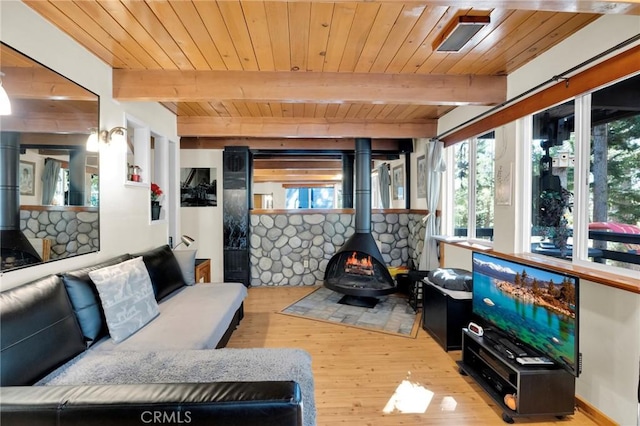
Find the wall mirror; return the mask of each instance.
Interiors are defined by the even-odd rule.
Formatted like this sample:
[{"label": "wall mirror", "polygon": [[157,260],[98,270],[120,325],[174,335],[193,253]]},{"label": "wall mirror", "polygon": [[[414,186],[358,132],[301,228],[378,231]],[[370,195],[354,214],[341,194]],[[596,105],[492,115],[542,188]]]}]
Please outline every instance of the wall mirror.
[{"label": "wall mirror", "polygon": [[98,153],[86,151],[87,139],[93,128],[99,128],[99,96],[5,44],[0,43],[0,77],[11,102],[12,114],[0,116],[0,166],[3,170],[0,179],[0,235],[1,255],[0,272],[92,252],[99,250],[99,167]]}]

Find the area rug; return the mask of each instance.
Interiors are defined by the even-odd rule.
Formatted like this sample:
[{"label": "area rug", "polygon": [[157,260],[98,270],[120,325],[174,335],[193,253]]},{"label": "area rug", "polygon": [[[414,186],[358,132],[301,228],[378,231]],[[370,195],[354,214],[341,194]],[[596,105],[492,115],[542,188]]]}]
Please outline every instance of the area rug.
[{"label": "area rug", "polygon": [[344,295],[333,291],[325,287],[320,287],[284,309],[279,313],[293,316],[333,323],[412,338],[416,337],[419,326],[419,316],[415,312],[404,295],[396,294],[379,297],[379,301],[374,308],[366,308],[340,304],[338,302]]},{"label": "area rug", "polygon": [[303,412],[304,426],[316,426],[315,390],[311,355],[304,350],[292,348],[257,348],[247,349],[221,348],[223,349],[143,351],[97,351],[90,349],[40,380],[37,385],[133,384],[144,383],[199,383],[229,381],[235,382],[270,381],[295,381],[300,385],[304,408]]}]

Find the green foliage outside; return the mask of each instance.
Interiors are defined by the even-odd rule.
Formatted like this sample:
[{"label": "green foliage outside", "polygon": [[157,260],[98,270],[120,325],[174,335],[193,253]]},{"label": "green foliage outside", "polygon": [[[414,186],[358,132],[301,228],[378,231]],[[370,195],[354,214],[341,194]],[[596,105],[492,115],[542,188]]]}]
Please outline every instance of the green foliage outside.
[{"label": "green foliage outside", "polygon": [[454,161],[455,161],[454,180],[454,228],[467,228],[468,224],[469,211],[468,200],[468,194],[469,156],[469,142],[466,141],[455,146]]},{"label": "green foliage outside", "polygon": [[[476,228],[492,228],[494,213],[494,162],[494,149],[495,143],[494,139],[477,139],[476,144],[476,179],[475,194],[476,198],[475,209],[475,218]],[[469,176],[470,170],[469,141],[456,145],[454,155],[455,159],[454,184],[455,191],[454,196],[454,224],[455,228],[468,228],[469,218]]]},{"label": "green foliage outside", "polygon": [[611,122],[607,126],[608,155],[607,168],[607,185],[609,189],[608,204],[609,221],[639,225],[640,221],[640,115]]},{"label": "green foliage outside", "polygon": [[[607,199],[594,199],[593,180],[590,184],[589,221],[593,221],[594,204],[599,203],[607,203],[608,221],[640,225],[640,114],[611,122],[607,124]],[[492,228],[494,211],[494,145],[492,140],[478,139],[476,161],[476,228]],[[470,171],[469,142],[456,144],[454,154],[455,167],[454,174],[454,227],[467,229],[469,221],[469,175]],[[560,232],[546,232],[535,226],[534,234],[549,238],[561,246],[573,229],[572,198],[574,190],[574,168],[571,166],[566,169],[563,179],[564,194],[569,194],[570,198],[563,197],[562,207],[564,215]],[[541,156],[545,153],[539,146],[539,141],[534,141],[532,152],[533,176],[536,180],[540,173],[539,168]],[[574,133],[560,146],[551,147],[551,156],[558,155],[559,150],[566,152],[573,157],[575,153],[575,144]],[[558,225],[546,224],[547,228]],[[544,202],[545,194],[541,194]],[[593,165],[593,155],[591,161]]]}]

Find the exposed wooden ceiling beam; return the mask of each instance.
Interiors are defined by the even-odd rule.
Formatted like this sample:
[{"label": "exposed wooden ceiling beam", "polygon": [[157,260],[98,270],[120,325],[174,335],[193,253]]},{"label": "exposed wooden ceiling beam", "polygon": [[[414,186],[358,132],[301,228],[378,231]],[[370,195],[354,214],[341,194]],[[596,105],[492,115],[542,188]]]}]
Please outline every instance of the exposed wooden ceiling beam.
[{"label": "exposed wooden ceiling beam", "polygon": [[[292,155],[296,155],[300,152],[304,152],[308,162],[310,158],[323,159],[336,159],[341,152],[353,152],[355,148],[355,140],[351,138],[329,138],[325,139],[309,138],[279,138],[275,139],[265,138],[223,138],[201,137],[180,137],[180,149],[222,149],[233,146],[245,146],[254,151],[260,151],[260,158],[265,159],[267,155],[273,155],[277,158],[288,158]],[[372,139],[372,159],[386,160],[400,152],[405,152],[413,147],[408,145],[406,139]],[[339,154],[327,154],[334,151]]]},{"label": "exposed wooden ceiling beam", "polygon": [[[305,118],[288,118],[283,117],[269,118],[248,117],[244,118],[197,117],[179,116],[177,122],[178,135],[183,136],[238,137],[272,137],[295,138],[336,138],[371,137],[394,138],[426,138],[435,137],[437,130],[436,120],[410,120],[402,122],[379,120]],[[318,141],[317,148],[321,149],[325,148],[324,142]]]},{"label": "exposed wooden ceiling beam", "polygon": [[[287,162],[297,162],[302,161],[318,163],[334,161],[339,162],[342,158],[340,154],[336,153],[327,153],[321,154],[312,152],[310,156],[305,153],[292,153],[289,155],[284,155],[280,152],[271,153],[269,152],[261,152],[255,154],[259,160],[265,163],[282,161]],[[317,139],[308,139],[309,142],[317,142]],[[296,141],[300,141],[303,139],[296,139]],[[330,139],[325,139],[329,141]]]},{"label": "exposed wooden ceiling beam", "polygon": [[2,78],[2,83],[10,98],[23,99],[48,99],[93,101],[97,104],[98,96],[92,93],[73,82],[48,69],[35,67],[3,67],[1,71],[5,74]]},{"label": "exposed wooden ceiling beam", "polygon": [[306,181],[302,182],[297,182],[283,183],[282,186],[284,188],[295,188],[299,187],[316,188],[323,188],[332,187],[342,182],[331,181],[319,182],[309,182]]},{"label": "exposed wooden ceiling beam", "polygon": [[[325,138],[321,140],[317,138],[268,138],[262,137],[258,138],[238,137],[234,138],[226,137],[181,137],[180,144],[180,149],[221,149],[232,146],[246,146],[255,151],[259,151],[260,159],[266,160],[273,158],[280,160],[300,155],[295,151],[307,151],[315,149],[325,151],[343,151],[352,152],[355,148],[355,138]],[[383,156],[385,151],[393,154],[407,150],[407,143],[412,143],[405,138],[401,139],[393,138],[373,138],[372,143],[372,156],[375,157],[380,152]],[[310,156],[304,153],[305,161],[314,160],[333,160],[340,159],[339,153],[314,153]]]},{"label": "exposed wooden ceiling beam", "polygon": [[289,175],[267,176],[255,176],[254,174],[253,182],[258,183],[270,182],[279,183],[297,183],[306,185],[308,183],[337,183],[341,182],[341,179],[337,179],[335,175],[307,175],[303,176],[291,174]]},{"label": "exposed wooden ceiling beam", "polygon": [[301,177],[311,176],[316,175],[332,175],[334,178],[342,173],[342,169],[320,169],[302,170],[280,169],[254,169],[254,176],[269,177],[289,176],[294,175]]},{"label": "exposed wooden ceiling beam", "polygon": [[294,171],[300,170],[308,172],[314,172],[317,170],[337,170],[342,171],[342,161],[334,160],[315,161],[311,158],[305,159],[298,157],[290,159],[285,157],[277,160],[266,160],[254,159],[253,164],[254,171],[263,170],[276,169]]},{"label": "exposed wooden ceiling beam", "polygon": [[36,133],[24,132],[20,134],[20,143],[23,145],[52,146],[52,147],[59,146],[86,146],[87,138],[87,134],[58,134]]},{"label": "exposed wooden ceiling beam", "polygon": [[54,113],[32,113],[27,116],[12,115],[10,116],[2,116],[0,119],[0,125],[3,131],[27,132],[38,133],[83,133],[88,135],[90,127],[96,127],[96,114],[76,114]]},{"label": "exposed wooden ceiling beam", "polygon": [[213,99],[234,100],[244,100],[256,102],[300,102],[331,103],[352,102],[424,105],[461,105],[465,104],[492,105],[502,102],[506,99],[506,76],[460,75],[346,73],[241,71],[189,71],[167,70],[133,70],[115,69],[113,73],[113,97],[121,101],[135,101],[184,102],[209,101]]}]

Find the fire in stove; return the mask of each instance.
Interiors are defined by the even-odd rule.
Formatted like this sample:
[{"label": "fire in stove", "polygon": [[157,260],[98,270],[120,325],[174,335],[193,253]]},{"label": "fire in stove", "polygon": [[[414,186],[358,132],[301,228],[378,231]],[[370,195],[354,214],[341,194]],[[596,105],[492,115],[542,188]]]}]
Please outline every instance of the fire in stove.
[{"label": "fire in stove", "polygon": [[374,276],[374,268],[373,263],[370,256],[366,256],[360,259],[358,257],[357,253],[353,252],[351,256],[347,260],[345,264],[345,273],[349,273],[354,274],[361,275]]}]

